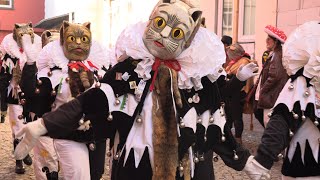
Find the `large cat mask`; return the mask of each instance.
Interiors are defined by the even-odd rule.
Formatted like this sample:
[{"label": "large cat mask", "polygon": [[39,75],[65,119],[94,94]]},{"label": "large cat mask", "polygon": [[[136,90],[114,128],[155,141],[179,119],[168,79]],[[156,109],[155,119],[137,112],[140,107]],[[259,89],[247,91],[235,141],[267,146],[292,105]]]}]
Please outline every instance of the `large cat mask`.
[{"label": "large cat mask", "polygon": [[31,37],[31,42],[34,43],[34,31],[32,27],[32,23],[31,22],[29,23],[24,23],[18,24],[17,22],[14,26],[13,33],[13,38],[17,43],[20,48],[22,48],[22,36],[25,35],[30,35]]},{"label": "large cat mask", "polygon": [[90,22],[87,22],[81,25],[81,24],[70,23],[66,21],[64,21],[60,29],[60,43],[63,48],[64,55],[71,61],[82,61],[87,59],[89,55],[92,40],[90,28]]},{"label": "large cat mask", "polygon": [[199,4],[198,0],[160,0],[158,4],[155,7],[149,19],[149,23],[147,26],[143,36],[143,41],[150,53],[154,56],[164,60],[170,59],[174,59],[185,49],[189,47],[195,35],[198,30],[201,23],[201,16],[202,12],[199,8]]}]

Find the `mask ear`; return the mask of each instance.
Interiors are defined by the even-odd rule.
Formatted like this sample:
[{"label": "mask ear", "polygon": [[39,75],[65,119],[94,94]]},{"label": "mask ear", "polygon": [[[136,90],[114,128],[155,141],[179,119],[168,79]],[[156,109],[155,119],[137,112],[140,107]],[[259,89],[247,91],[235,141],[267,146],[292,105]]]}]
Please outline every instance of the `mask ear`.
[{"label": "mask ear", "polygon": [[33,23],[29,22],[28,25],[31,29],[32,28],[32,24]]},{"label": "mask ear", "polygon": [[60,29],[60,44],[63,45],[64,41],[63,36],[64,38],[64,33],[63,33],[67,27],[71,26],[70,25],[68,21],[63,21],[63,23]]},{"label": "mask ear", "polygon": [[185,45],[185,48],[188,48],[191,44],[192,41],[195,36],[201,25],[201,19],[202,11],[196,10],[198,11],[194,11],[191,16],[194,21],[196,25],[192,33],[191,34],[190,38],[188,39]]},{"label": "mask ear", "polygon": [[17,36],[15,30],[16,32],[16,29],[20,28],[20,25],[17,23],[14,24],[13,34],[13,38],[16,42],[17,40]]},{"label": "mask ear", "polygon": [[41,36],[42,46],[44,44],[47,38],[51,36],[51,32],[48,30],[47,30],[43,32]]},{"label": "mask ear", "polygon": [[21,27],[21,25],[17,23],[16,22],[14,26],[16,26],[13,28],[17,29]]},{"label": "mask ear", "polygon": [[83,26],[87,27],[90,31],[91,22],[90,24],[90,22],[87,22],[83,23]]}]

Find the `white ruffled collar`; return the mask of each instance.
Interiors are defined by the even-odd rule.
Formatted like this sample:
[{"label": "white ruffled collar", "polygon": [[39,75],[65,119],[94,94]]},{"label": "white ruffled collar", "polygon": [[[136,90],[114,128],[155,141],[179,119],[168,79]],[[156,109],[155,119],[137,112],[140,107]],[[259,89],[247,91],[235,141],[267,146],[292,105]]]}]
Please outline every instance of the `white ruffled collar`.
[{"label": "white ruffled collar", "polygon": [[[181,65],[181,69],[178,74],[178,84],[180,89],[188,89],[195,88],[197,91],[203,88],[201,81],[202,77],[206,76],[213,82],[218,79],[221,74],[219,72],[226,58],[223,45],[217,35],[204,28],[200,28],[195,37],[190,47],[185,50],[176,58]],[[147,22],[139,22],[139,23],[129,26],[122,32],[117,41],[116,46],[116,55],[118,59],[122,54],[126,54],[134,59],[143,59],[137,66],[135,70],[139,77],[147,80],[151,78],[151,74],[152,66],[156,58],[151,54],[145,46],[142,39],[143,34],[146,27]]]},{"label": "white ruffled collar", "polygon": [[[17,43],[13,38],[13,34],[11,33],[7,35],[6,35],[3,40],[1,44],[2,48],[1,48],[4,54],[6,53],[12,57],[15,58],[19,59],[20,65],[25,65],[23,64],[27,61],[27,57],[25,52],[23,50],[21,53],[20,48]],[[41,38],[37,35],[35,33],[34,39],[34,43],[40,47],[41,50]]]},{"label": "white ruffled collar", "polygon": [[[56,66],[62,69],[63,72],[66,73],[68,72],[68,65],[69,61],[65,56],[59,40],[56,40],[46,45],[40,53],[39,58],[37,62],[38,69],[39,71],[47,67],[52,68]],[[102,45],[95,41],[93,41],[91,47],[89,57],[85,60],[83,62],[90,70],[94,70],[86,64],[89,61],[95,66],[99,69],[98,70],[102,68],[103,66],[107,68],[110,66],[110,62],[114,61],[115,57],[113,52],[109,49],[104,48]]]}]

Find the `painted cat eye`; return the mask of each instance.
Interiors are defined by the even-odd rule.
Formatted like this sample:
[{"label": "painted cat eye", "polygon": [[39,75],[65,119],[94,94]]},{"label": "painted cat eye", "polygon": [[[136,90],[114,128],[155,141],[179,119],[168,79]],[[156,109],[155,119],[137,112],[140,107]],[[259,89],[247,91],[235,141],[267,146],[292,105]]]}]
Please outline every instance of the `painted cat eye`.
[{"label": "painted cat eye", "polygon": [[184,33],[182,29],[178,28],[174,28],[172,31],[172,37],[179,40],[180,38],[181,40],[184,36]]},{"label": "painted cat eye", "polygon": [[81,41],[85,43],[89,41],[89,38],[86,36],[85,36],[81,38]]},{"label": "painted cat eye", "polygon": [[20,34],[21,38],[23,35],[24,34]]},{"label": "painted cat eye", "polygon": [[73,36],[71,35],[67,37],[67,42],[71,43],[69,42],[73,42],[77,39]]},{"label": "painted cat eye", "polygon": [[166,25],[166,21],[161,17],[156,17],[154,20],[154,26],[159,29],[163,29]]}]

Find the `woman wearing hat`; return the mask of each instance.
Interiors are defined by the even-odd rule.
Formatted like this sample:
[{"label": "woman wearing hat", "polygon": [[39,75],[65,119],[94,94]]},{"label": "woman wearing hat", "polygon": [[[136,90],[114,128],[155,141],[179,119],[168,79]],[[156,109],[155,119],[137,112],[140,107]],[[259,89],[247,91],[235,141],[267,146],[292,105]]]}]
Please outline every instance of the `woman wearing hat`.
[{"label": "woman wearing hat", "polygon": [[288,77],[284,68],[282,64],[282,45],[285,41],[287,37],[284,32],[277,28],[270,25],[265,27],[265,31],[268,35],[266,42],[266,47],[270,52],[261,72],[259,77],[255,86],[255,99],[257,102],[257,109],[263,110],[263,119],[258,117],[257,118],[260,122],[265,127],[269,119],[268,115],[276,100],[280,92],[287,81]]},{"label": "woman wearing hat", "polygon": [[319,21],[311,21],[300,26],[291,33],[283,48],[283,65],[287,73],[290,77],[286,83],[273,107],[269,122],[262,137],[261,143],[254,158],[251,155],[247,162],[244,171],[253,179],[260,179],[263,177],[267,177],[273,164],[279,157],[284,157],[280,153],[286,149],[282,169],[282,180],[296,180],[301,179],[316,180],[320,179],[320,160],[319,156],[320,138],[319,124],[320,110],[320,60],[320,53],[319,49],[320,43],[320,26]]}]

